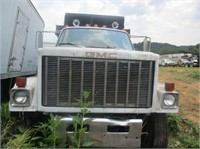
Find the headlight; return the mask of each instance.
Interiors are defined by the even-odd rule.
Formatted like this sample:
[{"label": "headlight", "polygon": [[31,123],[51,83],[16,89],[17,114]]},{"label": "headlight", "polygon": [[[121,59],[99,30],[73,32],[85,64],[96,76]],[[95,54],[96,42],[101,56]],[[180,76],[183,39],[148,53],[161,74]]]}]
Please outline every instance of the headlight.
[{"label": "headlight", "polygon": [[164,98],[163,101],[165,106],[173,106],[176,102],[176,97],[175,96],[171,94],[167,94]]},{"label": "headlight", "polygon": [[17,91],[19,92],[15,92],[13,96],[14,101],[19,104],[23,104],[27,102],[28,98],[28,94],[29,95],[27,91]]},{"label": "headlight", "polygon": [[30,94],[28,90],[14,90],[12,91],[11,92],[11,99],[10,101],[12,106],[29,106],[30,102]]}]

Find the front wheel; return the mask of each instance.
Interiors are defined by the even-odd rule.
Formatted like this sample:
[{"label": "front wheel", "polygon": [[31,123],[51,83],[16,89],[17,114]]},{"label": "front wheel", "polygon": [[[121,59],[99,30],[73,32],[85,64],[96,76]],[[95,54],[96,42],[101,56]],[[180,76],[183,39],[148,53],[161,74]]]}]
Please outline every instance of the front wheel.
[{"label": "front wheel", "polygon": [[166,114],[155,114],[157,113],[149,115],[144,118],[143,125],[141,147],[146,148],[167,148],[168,142],[168,122]]}]

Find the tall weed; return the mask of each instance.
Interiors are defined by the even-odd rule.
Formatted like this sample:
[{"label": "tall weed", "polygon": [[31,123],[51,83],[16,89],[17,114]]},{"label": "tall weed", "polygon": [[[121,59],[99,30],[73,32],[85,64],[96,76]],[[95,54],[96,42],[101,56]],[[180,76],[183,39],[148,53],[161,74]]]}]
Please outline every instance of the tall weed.
[{"label": "tall weed", "polygon": [[14,149],[24,148],[28,148],[32,147],[31,143],[30,142],[33,130],[28,129],[26,130],[22,133],[21,133],[14,135],[11,137],[6,145],[7,149],[11,149],[16,148]]},{"label": "tall weed", "polygon": [[64,125],[62,125],[60,121],[61,117],[56,115],[50,114],[50,117],[48,121],[46,122],[40,122],[35,128],[35,132],[36,132],[33,138],[31,139],[32,143],[35,147],[44,148],[48,147],[49,148],[65,148],[67,145],[67,140],[65,139],[61,139],[59,136],[59,131],[60,129],[63,130]]},{"label": "tall weed", "polygon": [[0,138],[1,142],[1,147],[5,147],[6,144],[12,135],[12,130],[15,120],[11,115],[11,113],[9,111],[8,103],[2,103],[1,106],[1,134]]},{"label": "tall weed", "polygon": [[95,104],[94,103],[94,102],[89,100],[88,98],[90,94],[89,92],[85,91],[83,93],[83,99],[78,99],[76,100],[82,108],[80,113],[79,113],[75,116],[72,117],[73,121],[74,132],[73,133],[71,137],[71,145],[74,148],[87,147],[92,146],[95,142],[92,141],[88,139],[86,135],[87,129],[86,124],[90,123],[92,120],[91,118],[85,119],[84,119],[86,115],[90,113],[89,109],[87,108]]}]

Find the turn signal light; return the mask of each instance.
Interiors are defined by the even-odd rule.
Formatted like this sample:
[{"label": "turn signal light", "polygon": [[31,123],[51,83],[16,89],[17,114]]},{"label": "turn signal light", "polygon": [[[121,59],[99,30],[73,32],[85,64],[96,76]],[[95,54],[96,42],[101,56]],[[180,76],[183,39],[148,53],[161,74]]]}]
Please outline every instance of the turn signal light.
[{"label": "turn signal light", "polygon": [[165,83],[165,90],[168,91],[173,91],[175,86],[175,84],[173,83]]},{"label": "turn signal light", "polygon": [[25,87],[26,85],[26,81],[28,80],[24,77],[17,77],[16,80],[16,85],[19,87]]}]

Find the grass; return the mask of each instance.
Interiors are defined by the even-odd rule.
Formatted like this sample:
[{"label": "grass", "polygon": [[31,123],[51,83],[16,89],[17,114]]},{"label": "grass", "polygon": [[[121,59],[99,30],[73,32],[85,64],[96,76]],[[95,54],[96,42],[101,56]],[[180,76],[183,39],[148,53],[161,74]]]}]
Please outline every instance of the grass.
[{"label": "grass", "polygon": [[172,78],[170,79],[178,80],[189,83],[192,82],[198,81],[200,78],[200,72],[198,67],[160,67],[159,69],[162,76],[164,75],[169,76]]},{"label": "grass", "polygon": [[200,130],[197,125],[196,125],[190,121],[176,114],[169,114],[168,116],[170,132],[169,141],[168,147],[171,148],[198,148],[200,147],[199,132]]}]

